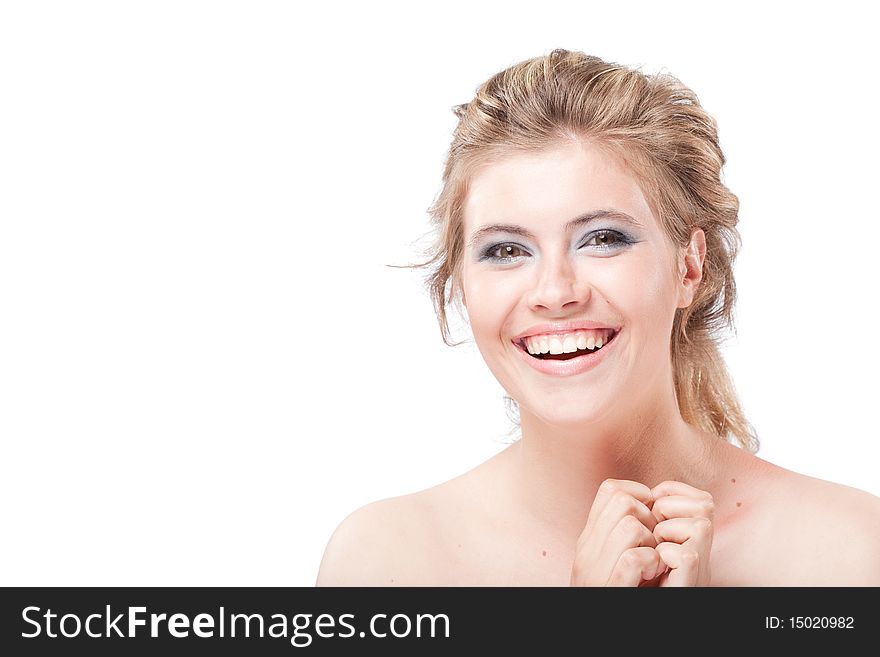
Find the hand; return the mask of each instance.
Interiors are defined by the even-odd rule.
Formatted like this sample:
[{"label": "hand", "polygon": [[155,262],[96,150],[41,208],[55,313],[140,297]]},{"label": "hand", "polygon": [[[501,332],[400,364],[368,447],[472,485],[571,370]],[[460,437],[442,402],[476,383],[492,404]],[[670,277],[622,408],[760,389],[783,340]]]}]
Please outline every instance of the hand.
[{"label": "hand", "polygon": [[[658,542],[653,532],[659,523],[651,509],[655,494],[646,486],[635,481],[608,479],[601,484],[590,510],[586,525],[577,542],[570,582],[571,586],[637,586],[655,579],[668,569],[656,548]],[[676,535],[676,526],[671,526],[660,535]],[[674,548],[668,548],[670,559],[675,560]],[[670,504],[668,510],[673,513],[675,504]],[[677,575],[675,582],[682,578]]]},{"label": "hand", "polygon": [[653,527],[653,535],[657,542],[656,551],[670,570],[659,578],[659,586],[707,586],[710,582],[710,555],[713,537],[714,502],[711,494],[678,481],[664,481],[650,490],[654,501],[650,511],[658,523]]}]

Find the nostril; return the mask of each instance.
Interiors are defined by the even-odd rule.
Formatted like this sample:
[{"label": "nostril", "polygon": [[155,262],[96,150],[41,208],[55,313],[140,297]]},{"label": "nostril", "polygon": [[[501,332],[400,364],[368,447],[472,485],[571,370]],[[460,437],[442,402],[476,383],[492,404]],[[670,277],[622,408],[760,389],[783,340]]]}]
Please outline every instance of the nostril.
[{"label": "nostril", "polygon": [[571,269],[571,262],[563,266],[565,271],[554,269],[553,273],[546,273],[535,285],[529,294],[530,305],[535,308],[540,308],[549,312],[569,312],[582,306],[589,301],[591,294],[591,289],[589,285],[579,281]]}]

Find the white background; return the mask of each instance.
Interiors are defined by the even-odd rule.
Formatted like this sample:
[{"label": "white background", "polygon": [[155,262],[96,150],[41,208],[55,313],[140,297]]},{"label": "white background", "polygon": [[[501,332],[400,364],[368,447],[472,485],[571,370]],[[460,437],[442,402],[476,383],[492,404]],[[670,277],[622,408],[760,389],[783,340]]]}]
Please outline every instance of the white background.
[{"label": "white background", "polygon": [[368,502],[429,487],[472,468],[504,446],[509,428],[499,387],[472,346],[444,347],[419,273],[385,266],[417,261],[455,120],[451,106],[470,100],[477,86],[497,70],[560,46],[653,71],[667,70],[691,86],[719,123],[728,184],[741,199],[737,331],[724,350],[747,413],[762,438],[760,456],[785,467],[880,494],[877,421],[878,144],[876,81],[880,50],[872,21],[851,3],[834,3],[834,12],[800,3],[762,3],[754,10],[721,10],[704,3],[627,3],[449,2],[437,3],[171,2],[7,2],[0,11],[0,481],[0,585],[312,585],[328,537],[346,514]]}]

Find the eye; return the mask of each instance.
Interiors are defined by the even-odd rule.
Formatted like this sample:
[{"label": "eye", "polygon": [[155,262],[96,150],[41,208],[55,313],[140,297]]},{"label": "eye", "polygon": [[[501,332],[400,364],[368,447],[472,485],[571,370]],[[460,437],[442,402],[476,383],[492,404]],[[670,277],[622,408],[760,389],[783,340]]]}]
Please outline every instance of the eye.
[{"label": "eye", "polygon": [[484,253],[482,259],[497,261],[512,261],[529,254],[519,245],[512,243],[503,243],[490,246]]},{"label": "eye", "polygon": [[493,256],[501,258],[513,258],[521,256],[525,254],[523,250],[518,245],[512,244],[505,244],[499,246],[492,251]]},{"label": "eye", "polygon": [[597,246],[604,249],[616,248],[631,243],[624,235],[612,230],[601,230],[595,232],[589,236],[582,246]]}]

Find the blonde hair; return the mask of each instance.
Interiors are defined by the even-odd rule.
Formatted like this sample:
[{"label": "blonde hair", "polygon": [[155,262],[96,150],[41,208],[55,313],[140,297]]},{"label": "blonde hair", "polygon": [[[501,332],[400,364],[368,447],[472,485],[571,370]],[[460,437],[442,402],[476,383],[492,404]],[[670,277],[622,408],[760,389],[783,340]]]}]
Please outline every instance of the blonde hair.
[{"label": "blonde hair", "polygon": [[733,311],[736,293],[732,266],[741,245],[737,229],[738,199],[719,179],[725,158],[719,146],[716,121],[702,108],[695,93],[670,74],[650,75],[579,52],[557,49],[547,55],[523,61],[492,76],[478,88],[473,101],[452,108],[459,120],[445,163],[441,190],[428,212],[438,235],[425,266],[432,268],[427,283],[445,342],[451,346],[446,305],[461,300],[459,275],[464,247],[463,208],[470,179],[478,169],[516,151],[540,151],[567,141],[590,139],[620,155],[636,174],[651,207],[671,242],[686,246],[694,228],[702,229],[707,240],[702,280],[691,305],[676,310],[670,344],[675,390],[683,420],[725,440],[731,436],[751,453],[758,450],[758,438],[745,417],[719,348],[725,330],[733,327]]}]

